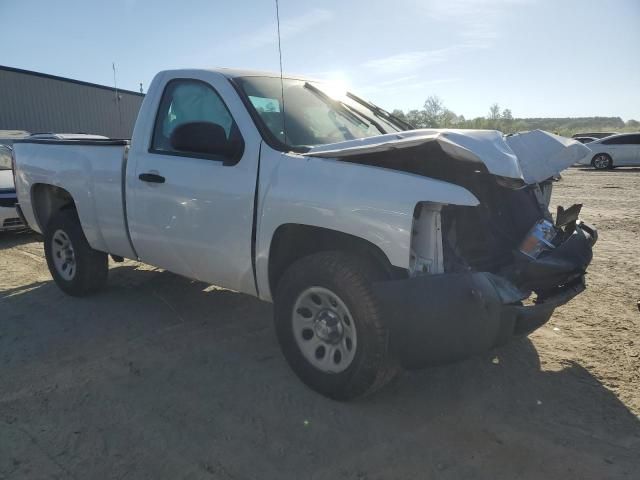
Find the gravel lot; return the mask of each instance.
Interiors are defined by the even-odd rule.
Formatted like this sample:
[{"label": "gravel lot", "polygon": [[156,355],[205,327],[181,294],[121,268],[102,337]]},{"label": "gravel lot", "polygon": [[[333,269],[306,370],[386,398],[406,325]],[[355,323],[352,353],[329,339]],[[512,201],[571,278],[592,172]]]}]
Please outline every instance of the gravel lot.
[{"label": "gravel lot", "polygon": [[247,296],[198,283],[134,262],[112,265],[108,290],[85,300],[65,297],[50,280],[38,237],[30,234],[0,234],[0,479],[286,479],[549,478],[568,479],[638,478],[640,474],[640,315],[636,303],[640,296],[640,169],[621,169],[603,173],[573,169],[556,186],[553,204],[585,203],[582,217],[597,225],[601,234],[588,280],[588,291],[557,311],[550,323],[528,338],[466,362],[406,374],[375,396],[352,403],[336,403],[307,390],[291,373],[280,354],[271,324],[271,307]]}]

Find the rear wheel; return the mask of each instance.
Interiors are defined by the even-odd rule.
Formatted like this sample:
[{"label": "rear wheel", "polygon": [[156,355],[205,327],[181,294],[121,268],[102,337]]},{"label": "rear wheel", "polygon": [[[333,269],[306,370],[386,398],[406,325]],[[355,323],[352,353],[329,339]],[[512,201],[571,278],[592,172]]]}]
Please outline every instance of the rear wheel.
[{"label": "rear wheel", "polygon": [[381,310],[370,283],[381,276],[368,261],[343,252],[322,252],[298,260],[286,271],[277,288],[274,305],[275,321],[278,339],[285,357],[292,369],[302,381],[315,391],[334,399],[345,400],[372,393],[392,379],[397,370],[388,350],[388,331],[383,322]]},{"label": "rear wheel", "polygon": [[614,166],[611,157],[607,154],[601,153],[594,156],[592,160],[592,165],[595,169],[600,170],[610,169]]},{"label": "rear wheel", "polygon": [[50,273],[56,283],[65,293],[75,296],[83,296],[95,292],[106,284],[108,273],[108,254],[94,250],[90,247],[83,232],[75,210],[69,209],[59,211],[53,215],[46,229],[44,236],[45,255]]}]

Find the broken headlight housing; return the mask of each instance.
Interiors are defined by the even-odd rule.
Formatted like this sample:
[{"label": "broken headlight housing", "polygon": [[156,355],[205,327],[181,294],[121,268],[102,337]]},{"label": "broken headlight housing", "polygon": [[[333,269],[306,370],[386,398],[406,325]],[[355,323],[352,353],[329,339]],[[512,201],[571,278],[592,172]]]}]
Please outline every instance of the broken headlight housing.
[{"label": "broken headlight housing", "polygon": [[553,241],[558,233],[557,229],[551,221],[545,219],[541,219],[537,221],[524,238],[519,247],[519,251],[524,254],[533,259],[537,259],[542,252],[555,248]]}]

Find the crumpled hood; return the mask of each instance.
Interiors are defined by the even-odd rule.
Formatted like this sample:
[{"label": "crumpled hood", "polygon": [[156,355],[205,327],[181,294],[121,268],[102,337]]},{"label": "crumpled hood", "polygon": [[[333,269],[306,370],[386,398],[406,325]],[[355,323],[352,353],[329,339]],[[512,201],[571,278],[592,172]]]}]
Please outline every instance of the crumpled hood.
[{"label": "crumpled hood", "polygon": [[342,158],[376,152],[390,151],[413,147],[431,142],[437,142],[444,152],[453,158],[465,161],[483,163],[491,174],[521,180],[528,184],[538,183],[554,176],[591,153],[589,149],[578,141],[537,130],[506,136],[496,130],[428,129],[421,129],[398,133],[389,134],[313,147],[303,155],[330,158]]},{"label": "crumpled hood", "polygon": [[0,170],[0,191],[5,190],[9,190],[13,191],[15,187],[14,186],[13,174],[11,170]]}]

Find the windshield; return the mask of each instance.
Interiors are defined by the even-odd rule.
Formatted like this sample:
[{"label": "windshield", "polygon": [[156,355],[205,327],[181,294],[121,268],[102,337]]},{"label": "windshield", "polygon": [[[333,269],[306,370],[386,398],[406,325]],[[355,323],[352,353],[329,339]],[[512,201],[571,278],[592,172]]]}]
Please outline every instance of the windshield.
[{"label": "windshield", "polygon": [[[324,83],[292,79],[283,79],[282,84],[279,77],[242,77],[235,79],[255,112],[257,119],[262,125],[276,140],[290,148],[297,149],[363,138],[406,130],[409,126],[404,125],[385,111],[343,91],[337,91]],[[284,107],[281,96],[284,90]]]},{"label": "windshield", "polygon": [[0,170],[12,170],[11,154],[11,150],[7,147],[3,145],[0,145]]}]

